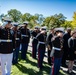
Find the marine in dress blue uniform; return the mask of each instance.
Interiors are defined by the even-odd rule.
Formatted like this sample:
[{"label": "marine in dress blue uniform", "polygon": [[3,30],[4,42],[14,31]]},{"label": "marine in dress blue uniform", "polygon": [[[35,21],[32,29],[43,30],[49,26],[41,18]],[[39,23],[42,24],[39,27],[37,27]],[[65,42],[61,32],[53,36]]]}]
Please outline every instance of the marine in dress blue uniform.
[{"label": "marine in dress blue uniform", "polygon": [[32,34],[33,38],[32,43],[32,56],[35,60],[36,59],[37,49],[38,40],[36,38],[37,34],[40,32],[39,27],[36,26],[34,30],[33,30],[31,34]]},{"label": "marine in dress blue uniform", "polygon": [[46,31],[43,27],[41,30],[41,31],[36,37],[38,40],[38,46],[37,44],[38,50],[38,66],[41,71],[43,67],[42,65],[45,52],[46,48]]},{"label": "marine in dress blue uniform", "polygon": [[26,58],[27,48],[28,50],[28,45],[30,41],[30,31],[27,27],[28,23],[27,21],[22,24],[25,26],[20,29],[21,33],[21,42],[22,46],[21,53],[21,59],[25,60]]},{"label": "marine in dress blue uniform", "polygon": [[47,44],[48,52],[47,50],[48,56],[48,64],[51,65],[52,65],[52,63],[50,55],[52,48],[52,44],[51,40],[54,35],[54,28],[51,28],[49,34],[47,36],[47,40],[46,38]]},{"label": "marine in dress blue uniform", "polygon": [[[10,75],[11,71],[12,59],[13,55],[14,41],[15,37],[14,39],[14,34],[13,30],[10,29],[12,25],[11,24],[11,20],[9,19],[5,19],[3,20],[7,22],[3,24],[3,28],[0,28],[0,49],[1,63],[1,69],[2,75],[7,75],[5,74]],[[6,65],[6,69],[5,71],[5,67]]]},{"label": "marine in dress blue uniform", "polygon": [[12,24],[14,25],[14,31],[15,43],[15,48],[13,54],[13,59],[12,63],[14,64],[18,63],[19,51],[21,39],[21,33],[19,29],[18,30],[18,25],[20,24],[17,23]]},{"label": "marine in dress blue uniform", "polygon": [[55,35],[52,39],[52,50],[54,50],[54,58],[52,67],[51,72],[51,74],[49,75],[59,75],[60,65],[61,67],[61,62],[63,54],[63,41],[64,43],[63,36],[63,31],[58,29],[57,28],[56,33],[57,31],[56,36]]}]

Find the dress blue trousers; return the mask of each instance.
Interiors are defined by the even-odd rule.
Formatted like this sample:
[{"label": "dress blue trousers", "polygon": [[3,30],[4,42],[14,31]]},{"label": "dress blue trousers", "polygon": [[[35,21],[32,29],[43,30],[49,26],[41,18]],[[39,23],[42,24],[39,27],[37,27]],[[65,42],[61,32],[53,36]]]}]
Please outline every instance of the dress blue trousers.
[{"label": "dress blue trousers", "polygon": [[26,55],[28,47],[28,44],[26,44],[22,43],[21,55],[21,59],[25,60],[26,59]]}]

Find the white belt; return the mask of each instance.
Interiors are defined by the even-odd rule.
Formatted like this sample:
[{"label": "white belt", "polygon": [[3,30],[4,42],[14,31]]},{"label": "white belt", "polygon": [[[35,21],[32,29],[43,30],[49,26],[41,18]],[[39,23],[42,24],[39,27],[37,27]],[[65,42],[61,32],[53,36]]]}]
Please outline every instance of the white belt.
[{"label": "white belt", "polygon": [[40,42],[40,41],[37,43],[44,44],[46,43],[44,42]]},{"label": "white belt", "polygon": [[0,42],[12,42],[12,40],[4,40],[0,39]]},{"label": "white belt", "polygon": [[62,49],[55,47],[52,48],[55,50],[61,51],[60,50]]},{"label": "white belt", "polygon": [[20,35],[23,37],[28,37],[28,35]]},{"label": "white belt", "polygon": [[19,40],[19,38],[15,38],[15,40]]}]

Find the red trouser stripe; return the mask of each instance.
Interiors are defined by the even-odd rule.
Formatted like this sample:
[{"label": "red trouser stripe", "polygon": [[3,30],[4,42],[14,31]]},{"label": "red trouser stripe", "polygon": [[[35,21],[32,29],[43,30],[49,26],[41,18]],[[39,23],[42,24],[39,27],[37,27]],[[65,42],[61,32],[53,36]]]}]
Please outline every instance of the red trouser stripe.
[{"label": "red trouser stripe", "polygon": [[52,74],[50,75],[54,75],[54,56],[52,59],[53,66],[52,64]]},{"label": "red trouser stripe", "polygon": [[40,49],[38,49],[38,67],[40,67]]}]

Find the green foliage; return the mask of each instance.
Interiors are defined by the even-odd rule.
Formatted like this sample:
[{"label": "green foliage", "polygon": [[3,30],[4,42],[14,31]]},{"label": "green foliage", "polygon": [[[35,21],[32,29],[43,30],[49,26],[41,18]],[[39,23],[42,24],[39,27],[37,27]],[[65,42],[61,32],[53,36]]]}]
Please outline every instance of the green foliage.
[{"label": "green foliage", "polygon": [[44,61],[43,66],[44,66],[42,71],[39,71],[39,68],[37,66],[37,59],[34,59],[30,56],[32,56],[31,52],[28,52],[27,57],[28,58],[24,61],[25,60],[21,60],[20,56],[19,59],[19,63],[15,65],[12,66],[12,71],[11,75],[49,75],[50,73],[50,66],[46,63]]},{"label": "green foliage", "polygon": [[76,12],[74,12],[72,24],[73,28],[75,28],[76,26]]},{"label": "green foliage", "polygon": [[[12,66],[12,70],[11,75],[49,75],[50,74],[50,70],[51,68],[44,60],[43,65],[44,66],[42,70],[40,71],[38,67],[37,66],[37,61],[39,60],[35,59],[34,59],[31,57],[32,55],[30,51],[28,51],[27,55],[27,59],[25,60],[21,60],[20,55],[22,54],[19,54],[19,60],[18,64]],[[64,73],[61,69],[60,72],[60,74],[58,75],[66,75],[68,74]]]},{"label": "green foliage", "polygon": [[40,25],[43,23],[44,18],[42,14],[38,14],[32,15],[30,13],[26,13],[22,15],[21,18],[22,22],[27,21],[29,22],[29,27],[32,28],[35,26]]},{"label": "green foliage", "polygon": [[65,21],[65,23],[61,25],[61,26],[65,28],[69,27],[73,28],[72,23],[72,21]]},{"label": "green foliage", "polygon": [[34,14],[36,15],[32,15],[30,18],[31,29],[32,27],[33,29],[33,27],[38,25],[38,26],[42,24],[44,19],[44,18],[42,14]]},{"label": "green foliage", "polygon": [[26,21],[30,21],[30,17],[33,16],[29,13],[26,13],[21,16],[22,22]]},{"label": "green foliage", "polygon": [[55,15],[48,17],[46,17],[43,23],[43,25],[47,26],[48,28],[55,27],[60,27],[63,23],[64,25],[66,17],[62,14],[61,13],[57,15],[56,13]]},{"label": "green foliage", "polygon": [[44,19],[43,15],[41,14],[37,14],[33,15],[36,17],[36,22],[41,25],[43,23]]},{"label": "green foliage", "polygon": [[8,14],[13,20],[15,22],[19,21],[21,18],[21,14],[22,16],[21,12],[15,9],[12,9],[8,11]]},{"label": "green foliage", "polygon": [[51,27],[63,27],[67,28],[68,27],[75,28],[76,26],[76,12],[74,12],[73,19],[73,21],[66,21],[66,17],[61,13],[50,16],[43,18],[45,17],[41,14],[36,13],[35,15],[31,15],[30,13],[21,14],[21,12],[15,9],[12,9],[8,11],[8,14],[4,15],[4,14],[0,16],[4,16],[4,17],[8,15],[14,20],[12,21],[23,23],[24,21],[28,21],[29,23],[29,28],[35,28],[33,27],[38,25],[39,26],[47,26],[49,30]]}]

